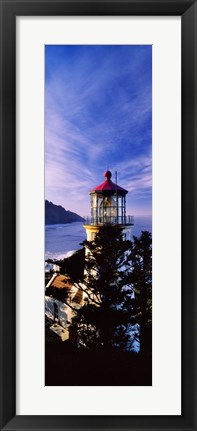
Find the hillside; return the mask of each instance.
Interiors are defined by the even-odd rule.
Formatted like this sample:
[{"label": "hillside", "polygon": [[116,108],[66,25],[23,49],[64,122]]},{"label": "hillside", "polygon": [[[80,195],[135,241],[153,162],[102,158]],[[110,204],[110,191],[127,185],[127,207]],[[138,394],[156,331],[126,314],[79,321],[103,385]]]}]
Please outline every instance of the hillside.
[{"label": "hillside", "polygon": [[83,222],[84,220],[82,217],[75,213],[64,209],[62,206],[53,204],[54,203],[47,201],[49,200],[45,200],[45,223],[46,225],[51,224],[63,224],[75,222]]}]

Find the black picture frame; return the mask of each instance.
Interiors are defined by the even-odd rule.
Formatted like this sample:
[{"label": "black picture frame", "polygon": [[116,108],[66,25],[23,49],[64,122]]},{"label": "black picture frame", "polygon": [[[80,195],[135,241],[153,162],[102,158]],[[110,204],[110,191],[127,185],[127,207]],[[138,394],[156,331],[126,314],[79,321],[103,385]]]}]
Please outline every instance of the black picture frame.
[{"label": "black picture frame", "polygon": [[[197,226],[196,220],[197,210],[197,150],[196,146],[197,126],[197,110],[196,106],[197,98],[197,5],[195,0],[167,0],[83,1],[27,0],[23,1],[13,0],[1,0],[1,60],[1,132],[0,159],[1,163],[0,176],[0,255],[1,259],[0,276],[0,290],[1,346],[0,351],[1,363],[0,374],[1,412],[1,429],[8,430],[61,430],[78,430],[82,429],[115,430],[125,429],[138,430],[197,430],[196,410],[197,402],[196,396],[197,384],[196,362],[197,330],[196,282],[197,278],[196,252]],[[181,16],[182,26],[182,415],[176,416],[16,416],[16,375],[15,366],[16,344],[15,326],[16,312],[15,308],[16,300],[16,195],[15,185],[16,167],[15,121],[16,109],[16,102],[15,63],[16,57],[15,40],[16,16],[46,16],[69,15],[92,15],[177,16]]]}]

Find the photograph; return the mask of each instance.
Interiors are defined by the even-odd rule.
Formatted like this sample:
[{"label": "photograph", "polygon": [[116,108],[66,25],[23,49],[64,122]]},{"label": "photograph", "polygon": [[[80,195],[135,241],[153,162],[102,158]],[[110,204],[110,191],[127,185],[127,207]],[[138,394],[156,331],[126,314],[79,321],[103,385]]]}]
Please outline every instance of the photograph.
[{"label": "photograph", "polygon": [[197,431],[196,401],[196,338],[197,232],[196,168],[197,162],[196,140],[197,120],[196,88],[197,56],[197,0],[150,0],[106,1],[33,0],[15,1],[0,0],[2,39],[0,50],[1,88],[1,182],[0,247],[1,343],[0,430],[94,430]]},{"label": "photograph", "polygon": [[152,386],[152,45],[45,45],[45,263],[45,386]]}]

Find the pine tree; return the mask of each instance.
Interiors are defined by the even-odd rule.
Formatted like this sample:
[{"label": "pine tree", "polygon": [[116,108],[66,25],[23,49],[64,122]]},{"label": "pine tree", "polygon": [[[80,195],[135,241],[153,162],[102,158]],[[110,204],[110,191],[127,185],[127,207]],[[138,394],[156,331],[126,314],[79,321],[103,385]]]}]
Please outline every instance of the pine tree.
[{"label": "pine tree", "polygon": [[132,293],[131,282],[131,241],[123,241],[122,229],[117,226],[102,226],[93,241],[85,241],[84,244],[88,252],[85,261],[85,276],[83,280],[77,284],[79,288],[83,290],[85,296],[84,305],[77,312],[75,317],[72,322],[72,327],[77,330],[80,343],[86,347],[93,349],[99,347],[106,350],[116,347],[118,349],[128,349],[128,345],[130,341],[130,329],[131,311],[128,307],[130,297]]},{"label": "pine tree", "polygon": [[147,355],[147,354],[151,355],[152,347],[152,241],[151,234],[147,231],[143,231],[140,237],[138,238],[134,236],[133,238],[131,258],[132,262],[132,283],[134,294],[134,298],[131,302],[131,308],[133,316],[133,323],[139,325],[138,338],[140,345],[140,353]]}]

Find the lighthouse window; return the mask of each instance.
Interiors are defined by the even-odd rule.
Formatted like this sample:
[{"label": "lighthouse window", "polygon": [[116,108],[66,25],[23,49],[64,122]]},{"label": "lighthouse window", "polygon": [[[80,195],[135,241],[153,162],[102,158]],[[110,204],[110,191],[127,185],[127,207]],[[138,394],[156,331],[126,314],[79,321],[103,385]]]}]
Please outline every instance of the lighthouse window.
[{"label": "lighthouse window", "polygon": [[126,216],[125,212],[126,202],[125,195],[121,194],[121,195],[114,191],[112,195],[111,192],[107,197],[106,194],[108,193],[91,193],[91,224],[95,225],[100,224],[117,224],[124,225],[126,222]]},{"label": "lighthouse window", "polygon": [[104,197],[100,204],[99,209],[99,223],[100,223],[109,224],[107,223],[113,224],[117,223],[117,206],[116,199],[111,196],[107,197]]},{"label": "lighthouse window", "polygon": [[58,306],[55,302],[54,304],[54,319],[55,321],[58,320]]},{"label": "lighthouse window", "polygon": [[92,206],[95,207],[97,206],[97,199],[96,195],[93,195],[92,200]]}]

